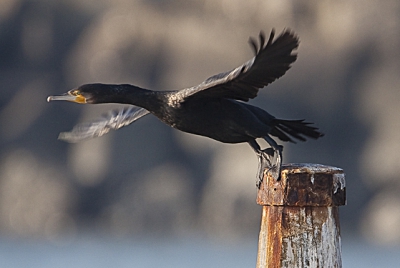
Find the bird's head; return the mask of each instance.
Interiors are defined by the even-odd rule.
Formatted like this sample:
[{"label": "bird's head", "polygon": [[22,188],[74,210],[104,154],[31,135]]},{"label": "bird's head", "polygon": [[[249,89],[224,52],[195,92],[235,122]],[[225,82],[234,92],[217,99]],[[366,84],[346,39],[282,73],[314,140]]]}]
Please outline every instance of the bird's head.
[{"label": "bird's head", "polygon": [[109,102],[104,99],[110,96],[110,85],[100,84],[86,84],[74,89],[70,90],[65,94],[53,96],[49,96],[47,99],[48,102],[52,101],[59,100],[69,101],[82,104],[87,104],[85,103],[93,104]]}]

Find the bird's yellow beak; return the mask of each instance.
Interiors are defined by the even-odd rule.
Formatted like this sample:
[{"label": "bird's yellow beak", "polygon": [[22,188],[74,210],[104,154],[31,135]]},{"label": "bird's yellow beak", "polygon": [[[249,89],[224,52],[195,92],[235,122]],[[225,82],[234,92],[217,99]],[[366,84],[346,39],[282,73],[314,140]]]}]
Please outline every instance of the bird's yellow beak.
[{"label": "bird's yellow beak", "polygon": [[82,104],[87,103],[86,100],[86,98],[75,90],[72,90],[62,95],[53,96],[49,96],[47,99],[47,102],[59,100],[69,101]]}]

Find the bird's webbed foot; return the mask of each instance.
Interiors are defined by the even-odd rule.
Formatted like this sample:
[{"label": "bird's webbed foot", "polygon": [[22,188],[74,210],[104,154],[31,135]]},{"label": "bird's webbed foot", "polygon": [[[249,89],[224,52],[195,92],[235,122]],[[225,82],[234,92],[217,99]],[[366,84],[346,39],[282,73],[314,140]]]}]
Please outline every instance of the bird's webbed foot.
[{"label": "bird's webbed foot", "polygon": [[259,189],[263,180],[265,170],[270,173],[272,177],[279,181],[280,177],[280,173],[282,162],[282,156],[283,146],[278,145],[262,150],[260,148],[256,142],[251,142],[250,144],[256,153],[258,158],[258,168],[256,185]]},{"label": "bird's webbed foot", "polygon": [[259,159],[259,168],[258,170],[256,186],[259,188],[263,180],[264,173],[265,169],[274,179],[279,180],[280,178],[280,173],[282,162],[281,150],[275,150],[273,147],[262,150],[258,155]]},{"label": "bird's webbed foot", "polygon": [[282,163],[282,151],[283,147],[279,146],[278,148],[268,148],[262,151],[262,156],[261,161],[265,163],[261,165],[265,166],[263,170],[267,167],[267,172],[269,172],[274,179],[279,180],[280,178],[280,174]]}]

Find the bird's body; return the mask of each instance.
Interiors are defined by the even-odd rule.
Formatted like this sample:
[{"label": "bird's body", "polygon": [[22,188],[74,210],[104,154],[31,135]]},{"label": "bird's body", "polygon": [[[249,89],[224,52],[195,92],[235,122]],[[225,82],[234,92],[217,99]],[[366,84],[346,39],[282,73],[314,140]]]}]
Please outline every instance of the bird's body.
[{"label": "bird's body", "polygon": [[[290,64],[296,60],[296,56],[291,52],[298,47],[298,38],[289,31],[285,31],[274,41],[273,30],[266,45],[264,35],[260,32],[260,47],[255,41],[251,40],[256,56],[241,66],[229,72],[218,74],[209,78],[199,85],[194,87],[173,91],[154,91],[127,84],[120,85],[92,84],[84,85],[61,96],[51,96],[47,100],[67,100],[80,103],[120,103],[138,106],[111,113],[105,118],[89,124],[78,125],[72,132],[62,133],[61,138],[72,142],[103,135],[111,129],[116,129],[129,124],[149,113],[157,117],[163,122],[172,127],[185,132],[208,137],[224,143],[249,143],[259,158],[258,187],[262,179],[262,172],[264,168],[272,169],[275,178],[279,177],[283,147],[278,145],[269,135],[277,137],[281,140],[294,142],[294,139],[305,141],[305,137],[318,138],[324,135],[302,120],[287,120],[277,119],[262,109],[246,103],[250,98],[256,97],[258,90],[272,82],[281,76],[290,68]],[[255,140],[263,137],[272,147],[265,150],[261,149]]]},{"label": "bird's body", "polygon": [[190,133],[208,137],[224,143],[236,143],[247,142],[252,139],[263,137],[270,132],[270,124],[273,117],[263,110],[257,107],[248,104],[233,100],[221,98],[222,99],[205,98],[199,100],[184,102],[178,105],[169,106],[164,110],[153,112],[152,113],[165,123],[179,130]]}]

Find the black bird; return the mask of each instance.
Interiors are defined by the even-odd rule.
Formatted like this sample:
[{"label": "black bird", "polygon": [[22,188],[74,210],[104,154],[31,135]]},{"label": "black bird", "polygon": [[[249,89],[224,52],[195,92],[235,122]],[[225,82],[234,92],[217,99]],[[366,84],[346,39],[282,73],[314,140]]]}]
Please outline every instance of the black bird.
[{"label": "black bird", "polygon": [[[100,136],[106,133],[111,129],[117,129],[130,124],[145,115],[151,113],[170,126],[182,131],[208,137],[224,143],[237,143],[248,142],[257,155],[259,162],[259,166],[257,186],[259,187],[263,177],[263,169],[268,168],[276,179],[279,179],[283,147],[277,144],[269,135],[275,136],[283,141],[292,142],[296,140],[305,141],[307,137],[316,139],[324,135],[304,120],[286,120],[278,119],[261,109],[245,103],[250,99],[256,97],[259,89],[264,87],[285,74],[297,57],[292,51],[298,48],[299,41],[297,36],[289,30],[284,30],[274,41],[274,30],[272,30],[267,43],[263,31],[259,35],[259,44],[251,37],[249,41],[256,55],[252,59],[231,71],[215,75],[207,79],[198,86],[172,91],[154,91],[127,84],[116,85],[106,84],[89,84],[83,85],[60,96],[51,96],[46,100],[65,100],[80,103],[96,104],[101,103],[118,103],[134,105],[118,111],[112,111],[105,117],[97,121],[75,126],[71,132],[61,133],[59,138],[71,142],[75,142],[88,138]],[[256,141],[257,138],[264,138],[272,147],[262,150]]]}]

